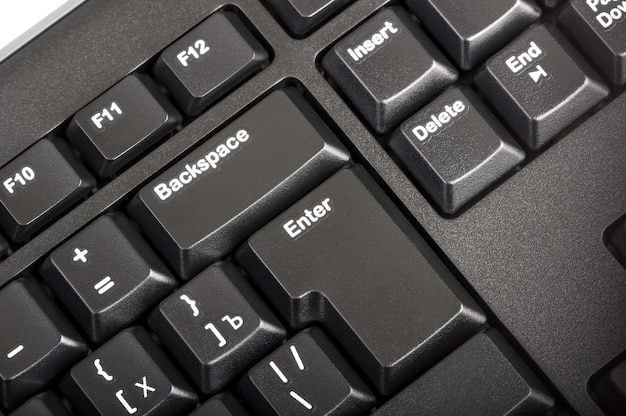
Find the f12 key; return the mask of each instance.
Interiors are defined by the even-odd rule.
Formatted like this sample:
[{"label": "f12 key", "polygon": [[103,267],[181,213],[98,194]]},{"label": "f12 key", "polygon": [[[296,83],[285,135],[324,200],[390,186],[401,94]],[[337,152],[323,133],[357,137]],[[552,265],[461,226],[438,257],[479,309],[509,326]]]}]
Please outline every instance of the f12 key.
[{"label": "f12 key", "polygon": [[269,61],[269,55],[243,22],[234,12],[224,11],[212,15],[173,44],[166,48],[155,64],[154,71],[155,75],[170,91],[174,100],[187,115],[196,115],[239,83],[259,69]]}]

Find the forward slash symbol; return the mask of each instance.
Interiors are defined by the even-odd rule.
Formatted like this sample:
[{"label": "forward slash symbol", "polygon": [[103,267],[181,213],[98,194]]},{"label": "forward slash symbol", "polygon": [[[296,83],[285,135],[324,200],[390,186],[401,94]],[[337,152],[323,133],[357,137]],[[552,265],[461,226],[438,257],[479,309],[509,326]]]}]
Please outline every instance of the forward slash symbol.
[{"label": "forward slash symbol", "polygon": [[94,289],[96,289],[99,295],[100,294],[101,295],[105,293],[111,289],[115,284],[115,283],[111,278],[110,276],[106,276],[101,280],[94,285]]},{"label": "forward slash symbol", "polygon": [[18,355],[19,353],[23,351],[24,347],[22,344],[21,344],[9,352],[6,355],[8,359],[11,359]]},{"label": "forward slash symbol", "polygon": [[290,350],[298,367],[300,371],[304,371],[305,369],[305,367],[297,350],[295,346],[293,344],[290,348]]}]

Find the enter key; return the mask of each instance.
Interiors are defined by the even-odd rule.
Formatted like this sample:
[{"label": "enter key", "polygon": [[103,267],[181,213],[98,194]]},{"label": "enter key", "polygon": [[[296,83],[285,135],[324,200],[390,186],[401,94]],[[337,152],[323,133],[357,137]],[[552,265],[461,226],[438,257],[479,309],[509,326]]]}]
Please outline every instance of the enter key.
[{"label": "enter key", "polygon": [[485,321],[484,315],[397,208],[361,166],[340,171],[251,237],[238,253],[239,260],[292,328],[302,328],[319,322],[354,358],[357,363],[381,393],[392,394],[470,337]]}]

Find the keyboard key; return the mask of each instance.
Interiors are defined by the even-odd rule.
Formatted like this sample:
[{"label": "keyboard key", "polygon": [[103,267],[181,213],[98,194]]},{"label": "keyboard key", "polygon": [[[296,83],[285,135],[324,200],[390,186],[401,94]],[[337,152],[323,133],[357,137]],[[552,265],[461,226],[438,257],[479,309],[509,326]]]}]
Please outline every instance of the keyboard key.
[{"label": "keyboard key", "polygon": [[164,301],[160,305],[149,317],[149,324],[204,394],[214,394],[242,372],[277,347],[286,336],[286,331],[231,263],[223,262],[211,266]]},{"label": "keyboard key", "polygon": [[0,224],[8,237],[16,243],[22,242],[76,202],[88,194],[95,185],[94,179],[73,155],[64,142],[59,139],[42,139],[0,170]]},{"label": "keyboard key", "polygon": [[157,61],[154,68],[155,75],[169,90],[175,101],[188,116],[196,115],[260,68],[269,61],[268,53],[236,14],[227,11],[215,13],[170,46],[166,48]]},{"label": "keyboard key", "polygon": [[0,236],[0,259],[6,256],[8,252],[9,249],[9,245],[5,238],[1,235]]},{"label": "keyboard key", "polygon": [[349,156],[336,137],[296,90],[288,89],[275,91],[140,191],[129,206],[130,212],[178,274],[185,279],[190,278],[227,252],[301,196],[329,176],[348,160]]},{"label": "keyboard key", "polygon": [[546,8],[554,8],[559,5],[562,1],[563,0],[537,0],[538,3],[542,5]]},{"label": "keyboard key", "polygon": [[303,331],[284,344],[277,350],[251,369],[240,383],[238,388],[245,401],[259,414],[288,416],[309,415],[364,415],[375,405],[375,399],[367,387],[319,328],[311,328]]},{"label": "keyboard key", "polygon": [[322,23],[340,8],[352,0],[267,0],[275,12],[289,29],[293,33],[301,36],[306,34]]},{"label": "keyboard key", "polygon": [[561,14],[560,19],[570,35],[575,39],[599,67],[602,72],[616,85],[626,84],[626,4],[623,0],[617,1],[583,0],[571,0]]},{"label": "keyboard key", "polygon": [[609,416],[621,416],[626,408],[626,349],[623,353],[593,376],[590,380],[589,385],[590,392],[596,401]]},{"label": "keyboard key", "polygon": [[626,216],[623,216],[606,229],[604,233],[604,242],[620,263],[626,268]]},{"label": "keyboard key", "polygon": [[218,395],[213,397],[188,416],[247,416],[248,414],[237,400],[229,393],[221,393]]},{"label": "keyboard key", "polygon": [[444,0],[408,0],[408,5],[416,14],[420,20],[436,38],[460,67],[465,70],[471,69],[475,65],[503,46],[522,30],[539,17],[542,11],[529,0],[465,0],[461,2],[452,2]]},{"label": "keyboard key", "polygon": [[398,7],[392,7],[379,12],[347,36],[335,44],[322,60],[322,65],[337,86],[348,98],[361,114],[378,133],[388,132],[426,103],[438,93],[457,79],[457,73],[441,53],[415,24],[404,10]]},{"label": "keyboard key", "polygon": [[543,415],[553,406],[553,400],[541,385],[532,372],[498,333],[491,329],[483,333],[475,336],[449,355],[379,409],[374,415],[379,416],[396,416],[424,414],[441,415],[459,414],[459,409],[463,409],[462,413],[469,415]]},{"label": "keyboard key", "polygon": [[504,128],[469,88],[463,87],[443,94],[407,121],[391,138],[389,146],[412,174],[414,178],[435,202],[440,210],[446,214],[454,214],[463,206],[524,160],[524,153]]},{"label": "keyboard key", "polygon": [[30,399],[24,404],[10,414],[10,416],[71,416],[66,407],[62,403],[58,396],[51,392],[45,392]]},{"label": "keyboard key", "polygon": [[530,149],[536,150],[544,146],[562,130],[597,104],[608,95],[608,90],[599,79],[597,75],[553,26],[537,26],[524,34],[488,61],[475,78],[476,83],[498,111]]},{"label": "keyboard key", "polygon": [[169,101],[163,96],[154,82],[145,75],[130,75],[78,112],[71,121],[67,131],[68,138],[74,143],[100,177],[110,176],[118,171],[179,125],[182,117]]},{"label": "keyboard key", "polygon": [[58,309],[35,280],[31,278],[24,278],[11,283],[0,291],[0,355],[0,406],[7,408],[14,407],[30,396],[36,393],[63,371],[87,354],[87,347],[80,336]]},{"label": "keyboard key", "polygon": [[93,342],[99,343],[130,324],[153,305],[157,303],[175,287],[176,282],[166,267],[123,215],[119,213],[102,216],[52,253],[42,266],[41,273]]},{"label": "keyboard key", "polygon": [[177,370],[157,346],[146,331],[140,327],[133,327],[121,332],[85,359],[72,368],[69,374],[62,379],[60,387],[78,414],[94,416],[123,415],[146,416],[186,414],[192,410],[197,402],[197,396]]},{"label": "keyboard key", "polygon": [[321,323],[352,357],[382,394],[392,394],[476,331],[485,320],[482,313],[400,212],[360,166],[338,173],[252,236],[238,253],[239,260],[292,328],[302,328],[315,323]]}]

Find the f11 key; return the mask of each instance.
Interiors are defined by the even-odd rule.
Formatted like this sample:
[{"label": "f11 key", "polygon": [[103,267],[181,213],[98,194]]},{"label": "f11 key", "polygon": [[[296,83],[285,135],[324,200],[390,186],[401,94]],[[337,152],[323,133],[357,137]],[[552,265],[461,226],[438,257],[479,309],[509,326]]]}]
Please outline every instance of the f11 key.
[{"label": "f11 key", "polygon": [[238,258],[292,328],[302,328],[318,322],[351,353],[356,363],[382,394],[392,394],[469,337],[484,323],[485,317],[411,225],[361,166],[341,171],[320,186],[251,237],[238,254]]}]

